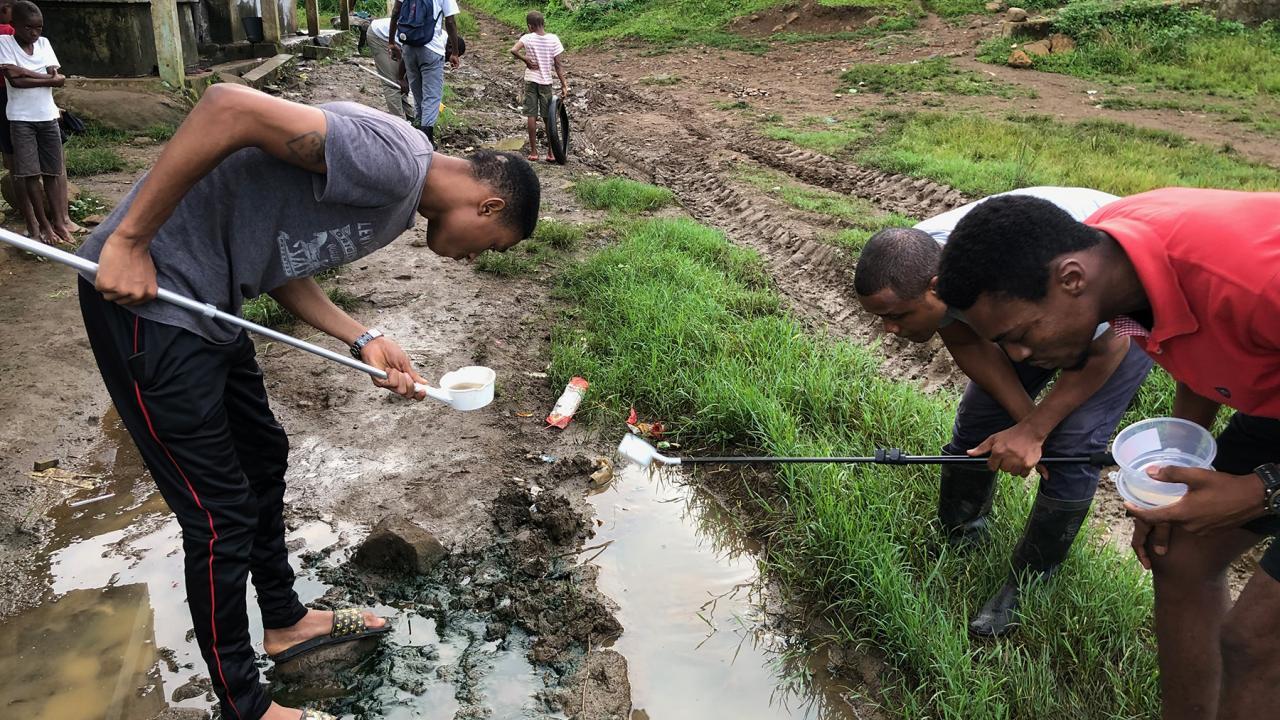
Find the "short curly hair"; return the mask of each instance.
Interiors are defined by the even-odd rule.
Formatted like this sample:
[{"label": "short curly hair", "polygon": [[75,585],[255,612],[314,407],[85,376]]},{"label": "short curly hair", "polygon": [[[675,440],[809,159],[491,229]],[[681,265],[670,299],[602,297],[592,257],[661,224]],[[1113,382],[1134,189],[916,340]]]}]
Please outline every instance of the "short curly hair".
[{"label": "short curly hair", "polygon": [[861,296],[872,296],[887,287],[903,300],[918,298],[926,291],[937,270],[942,250],[940,244],[926,232],[912,228],[886,228],[877,232],[867,241],[859,255],[854,277],[855,292]]},{"label": "short curly hair", "polygon": [[474,176],[494,189],[506,202],[507,206],[501,216],[503,223],[519,233],[521,239],[530,237],[536,227],[539,211],[541,190],[539,178],[529,162],[515,153],[480,150],[468,156]]},{"label": "short curly hair", "polygon": [[1058,206],[1044,199],[1026,195],[1003,195],[984,201],[967,214],[955,227],[942,254],[937,289],[939,296],[948,306],[962,311],[971,308],[981,294],[990,293],[1030,301],[1039,301],[1047,295],[1050,263],[1063,254],[1095,247],[1104,236],[1101,232],[1078,221]]}]

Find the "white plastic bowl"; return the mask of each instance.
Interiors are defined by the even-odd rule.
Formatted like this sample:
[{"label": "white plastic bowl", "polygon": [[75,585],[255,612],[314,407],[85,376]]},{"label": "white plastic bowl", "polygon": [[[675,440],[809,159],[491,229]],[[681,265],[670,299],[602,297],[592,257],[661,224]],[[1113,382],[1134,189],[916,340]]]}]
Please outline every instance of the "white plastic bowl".
[{"label": "white plastic bowl", "polygon": [[1117,435],[1112,447],[1112,453],[1120,469],[1116,477],[1117,491],[1127,500],[1137,506],[1148,509],[1167,505],[1180,499],[1187,491],[1186,484],[1161,482],[1148,476],[1146,470],[1151,467],[1174,466],[1205,468],[1209,469],[1216,454],[1216,442],[1209,432],[1195,423],[1175,418],[1151,418],[1128,426]]}]

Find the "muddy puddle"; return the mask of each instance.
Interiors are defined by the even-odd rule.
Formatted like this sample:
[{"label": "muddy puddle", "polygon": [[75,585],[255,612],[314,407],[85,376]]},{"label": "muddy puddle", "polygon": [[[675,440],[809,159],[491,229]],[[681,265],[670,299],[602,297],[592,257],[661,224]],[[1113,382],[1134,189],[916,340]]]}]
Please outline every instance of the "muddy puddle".
[{"label": "muddy puddle", "polygon": [[631,719],[674,720],[730,716],[739,720],[767,719],[850,719],[857,717],[845,696],[849,689],[827,676],[817,654],[789,652],[794,643],[774,629],[777,622],[766,613],[771,601],[762,590],[752,546],[709,493],[682,482],[678,475],[654,474],[635,468],[622,471],[608,488],[590,497],[600,523],[591,544],[609,543],[592,562],[600,567],[599,590],[619,604],[618,619],[625,631],[612,647],[627,658],[634,711]]},{"label": "muddy puddle", "polygon": [[[104,441],[89,469],[99,480],[49,512],[55,523],[52,540],[44,551],[50,591],[41,605],[0,622],[0,678],[0,716],[38,720],[148,720],[168,707],[207,710],[215,705],[191,628],[182,581],[181,534],[113,413],[103,419]],[[526,658],[530,642],[518,629],[499,640],[487,640],[485,622],[462,613],[450,617],[448,625],[408,604],[396,607],[372,602],[373,609],[391,620],[395,629],[376,650],[355,667],[324,675],[304,674],[273,678],[278,701],[335,710],[345,718],[431,718],[480,717],[476,710],[487,707],[495,718],[552,718],[561,716],[541,711],[545,682]],[[348,598],[321,579],[324,573],[342,565],[368,530],[344,521],[313,520],[292,526],[287,536],[291,561],[299,576],[295,588],[304,604],[318,599],[359,602],[369,598]],[[261,649],[262,632],[252,585],[248,605],[253,644]],[[272,678],[270,662],[263,658],[262,665]]]},{"label": "muddy puddle", "polygon": [[[565,718],[564,682],[582,656],[544,608],[560,606],[552,579],[577,570],[547,561],[545,547],[509,541],[503,554],[488,552],[448,559],[437,573],[400,584],[374,583],[345,563],[368,530],[355,524],[323,518],[292,522],[287,537],[300,599],[307,604],[370,606],[393,622],[393,632],[356,663],[351,657],[320,672],[291,673],[260,660],[279,702],[323,709],[347,719],[450,718]],[[192,633],[182,581],[181,535],[113,414],[103,419],[105,440],[88,466],[95,481],[49,512],[56,526],[43,556],[50,590],[42,605],[0,622],[0,678],[0,716],[38,720],[150,719],[169,707],[209,711],[215,704]],[[709,495],[669,479],[626,469],[608,488],[590,498],[599,519],[591,545],[608,545],[579,555],[599,568],[599,590],[618,603],[622,634],[611,647],[628,658],[634,720],[719,717],[756,718],[851,718],[841,687],[824,677],[821,665],[787,650],[788,640],[766,612],[751,546]],[[546,498],[534,499],[527,489],[507,493],[519,526],[556,534]],[[601,606],[570,622],[606,637],[617,637],[616,624]],[[250,585],[248,606],[254,646],[262,647],[257,605]],[[571,542],[573,523],[558,532]]]}]

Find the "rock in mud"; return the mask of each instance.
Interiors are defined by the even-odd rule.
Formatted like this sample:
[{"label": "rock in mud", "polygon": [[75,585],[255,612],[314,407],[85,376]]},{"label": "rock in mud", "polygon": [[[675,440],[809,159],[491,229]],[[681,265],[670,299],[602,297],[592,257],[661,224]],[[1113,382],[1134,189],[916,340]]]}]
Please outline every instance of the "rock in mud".
[{"label": "rock in mud", "polygon": [[209,694],[211,697],[212,687],[210,680],[200,676],[193,676],[188,682],[174,690],[171,697],[172,702],[176,703]]},{"label": "rock in mud", "polygon": [[1049,40],[1041,40],[1024,44],[1021,49],[1028,55],[1035,57],[1044,57],[1051,53]]},{"label": "rock in mud", "polygon": [[591,474],[594,469],[592,461],[584,455],[576,455],[570,458],[563,458],[555,462],[551,470],[552,476],[557,479],[564,479]]},{"label": "rock in mud", "polygon": [[1019,49],[1012,52],[1009,57],[1007,63],[1010,67],[1024,69],[1032,67],[1033,62],[1030,56],[1024,51]]},{"label": "rock in mud", "polygon": [[1025,9],[1014,7],[1010,7],[1006,13],[1006,20],[1009,22],[1023,22],[1027,20],[1028,14]]},{"label": "rock in mud", "polygon": [[1052,53],[1057,54],[1071,52],[1076,48],[1075,42],[1070,36],[1060,33],[1054,33],[1049,38],[1050,48]]},{"label": "rock in mud", "polygon": [[435,536],[403,516],[390,516],[379,523],[355,552],[353,562],[361,567],[375,571],[405,574],[427,574],[447,555],[447,551]]},{"label": "rock in mud", "polygon": [[617,718],[624,720],[631,717],[632,705],[626,658],[614,650],[594,650],[584,659],[575,684],[586,683],[585,694],[579,696],[582,708],[575,708],[571,699],[567,709],[573,718]]},{"label": "rock in mud", "polygon": [[208,712],[203,710],[187,708],[167,708],[158,715],[154,716],[153,720],[207,720],[211,717]]}]

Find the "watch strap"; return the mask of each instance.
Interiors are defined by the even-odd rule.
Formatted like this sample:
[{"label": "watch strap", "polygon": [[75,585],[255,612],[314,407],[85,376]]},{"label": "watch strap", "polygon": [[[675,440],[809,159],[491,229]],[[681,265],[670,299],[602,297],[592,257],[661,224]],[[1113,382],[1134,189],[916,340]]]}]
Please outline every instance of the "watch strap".
[{"label": "watch strap", "polygon": [[1273,514],[1280,515],[1280,466],[1276,463],[1265,463],[1255,468],[1254,473],[1259,477],[1263,484],[1264,494],[1264,503],[1267,510]]},{"label": "watch strap", "polygon": [[383,337],[383,333],[379,329],[370,328],[363,333],[350,345],[350,351],[353,357],[357,359],[362,359],[362,352],[364,347],[370,342],[380,337]]}]

